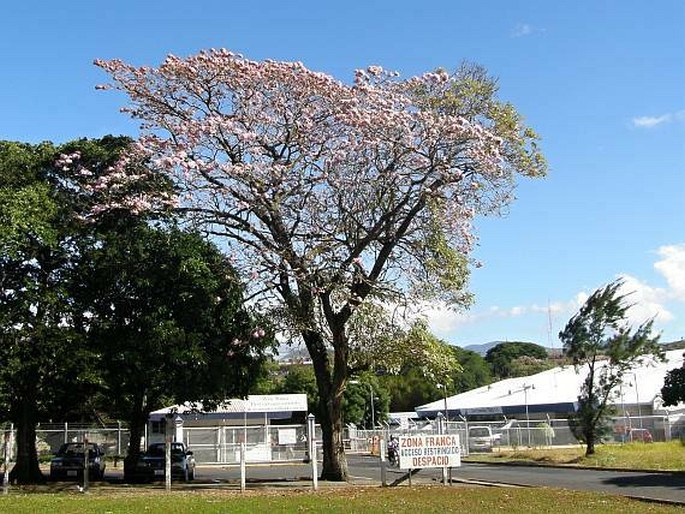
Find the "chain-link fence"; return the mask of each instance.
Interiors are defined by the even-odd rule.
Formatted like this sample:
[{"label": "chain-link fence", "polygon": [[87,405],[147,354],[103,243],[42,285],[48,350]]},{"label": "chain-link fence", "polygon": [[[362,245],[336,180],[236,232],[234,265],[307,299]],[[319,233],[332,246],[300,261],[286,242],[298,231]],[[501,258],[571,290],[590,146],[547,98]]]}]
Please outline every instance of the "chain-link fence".
[{"label": "chain-link fence", "polygon": [[[188,448],[193,450],[197,463],[238,464],[241,443],[246,442],[246,461],[252,463],[307,461],[307,425],[264,425],[258,426],[233,426],[183,427],[183,439]],[[448,421],[446,432],[459,435],[463,455],[479,451],[495,451],[499,449],[534,448],[575,445],[579,443],[566,419],[483,421]],[[94,426],[85,424],[62,423],[58,424],[40,424],[37,428],[37,449],[40,456],[47,457],[54,454],[63,443],[87,439],[103,447],[109,458],[124,458],[129,442],[129,430],[120,423]],[[620,416],[611,419],[604,443],[657,442],[681,438],[685,440],[685,416]],[[405,429],[392,428],[365,430],[347,427],[343,436],[346,452],[376,454],[380,453],[380,439],[415,433],[438,434],[436,422],[422,422]],[[15,438],[16,430],[6,423],[3,427],[4,439],[13,461],[16,447],[12,442]],[[320,447],[321,441],[320,426],[315,427],[315,439]]]},{"label": "chain-link fence", "polygon": [[[308,459],[307,425],[268,425],[266,426],[227,426],[205,427],[184,427],[183,436],[186,446],[193,451],[196,461],[202,463],[235,464],[240,462],[240,444],[246,442],[246,463],[304,461]],[[321,436],[320,426],[315,426],[315,440],[320,442]]]},{"label": "chain-link fence", "polygon": [[[580,444],[571,427],[568,419],[556,419],[532,420],[474,421],[448,421],[447,426],[447,433],[459,435],[462,455],[482,451],[495,451],[499,449],[536,448],[575,445]],[[616,444],[632,442],[662,442],[680,438],[685,439],[685,416],[649,416],[635,417],[626,416],[610,418],[606,437],[601,441],[608,444]],[[349,450],[353,452],[378,454],[380,437],[387,439],[413,433],[438,434],[437,423],[433,421],[414,424],[411,428],[401,429],[391,427],[375,430],[361,430],[350,428],[350,437]]]},{"label": "chain-link fence", "polygon": [[[294,425],[183,427],[183,441],[193,452],[197,463],[222,464],[239,464],[241,443],[246,442],[246,462],[252,463],[308,461],[307,425]],[[121,423],[97,426],[65,423],[61,424],[42,424],[37,426],[36,434],[37,438],[36,445],[39,456],[48,457],[55,454],[61,445],[67,442],[88,441],[99,444],[104,450],[106,456],[116,459],[122,458],[126,455],[129,442],[129,431]],[[5,440],[12,461],[16,450],[16,430],[8,424],[4,428]],[[321,426],[315,425],[315,440],[321,445]],[[146,446],[146,441],[142,440],[142,445]]]},{"label": "chain-link fence", "polygon": [[94,426],[85,424],[74,424],[66,423],[62,424],[39,424],[36,431],[39,454],[54,454],[63,443],[82,441],[86,439],[90,442],[100,445],[108,456],[121,456],[125,454],[129,441],[129,431],[119,423]]}]

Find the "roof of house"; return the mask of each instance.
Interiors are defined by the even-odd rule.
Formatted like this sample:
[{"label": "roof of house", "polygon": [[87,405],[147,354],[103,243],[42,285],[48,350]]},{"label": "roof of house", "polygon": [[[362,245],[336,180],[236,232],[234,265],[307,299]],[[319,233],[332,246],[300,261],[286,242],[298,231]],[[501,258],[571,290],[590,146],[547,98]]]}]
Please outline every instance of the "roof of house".
[{"label": "roof of house", "polygon": [[201,402],[188,402],[163,408],[150,413],[150,419],[162,418],[168,415],[178,415],[182,417],[194,416],[226,418],[250,415],[260,415],[268,414],[270,418],[276,418],[289,417],[292,412],[307,412],[307,394],[281,394],[279,395],[250,395],[245,399],[231,399],[223,401],[213,409],[205,410]]}]

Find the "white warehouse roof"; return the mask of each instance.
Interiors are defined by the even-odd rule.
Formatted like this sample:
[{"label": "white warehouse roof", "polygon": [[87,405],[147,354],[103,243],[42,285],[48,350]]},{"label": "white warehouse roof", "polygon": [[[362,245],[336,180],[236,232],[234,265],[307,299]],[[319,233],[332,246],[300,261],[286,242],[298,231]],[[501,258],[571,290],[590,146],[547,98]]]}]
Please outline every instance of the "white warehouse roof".
[{"label": "white warehouse roof", "polygon": [[[565,413],[575,412],[582,382],[587,375],[587,368],[582,366],[577,373],[572,365],[552,369],[530,376],[507,379],[417,407],[415,412],[422,417],[434,417],[439,411],[444,413],[446,404],[450,417],[456,415],[499,414],[522,413],[527,408],[530,413],[548,412]],[[658,362],[646,356],[643,363],[635,367],[624,376],[624,383],[618,390],[617,404],[650,405],[654,411],[681,410],[685,407],[665,409],[661,404],[660,391],[663,386],[666,371],[683,366],[683,349],[666,352],[666,362]]]}]

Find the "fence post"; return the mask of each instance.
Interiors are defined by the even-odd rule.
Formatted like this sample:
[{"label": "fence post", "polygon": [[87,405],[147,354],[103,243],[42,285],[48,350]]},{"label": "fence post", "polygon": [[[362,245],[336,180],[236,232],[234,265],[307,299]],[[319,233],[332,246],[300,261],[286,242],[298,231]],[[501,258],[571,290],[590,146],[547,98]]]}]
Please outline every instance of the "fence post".
[{"label": "fence post", "polygon": [[9,460],[12,461],[12,458],[14,454],[15,429],[13,423],[10,423],[10,429],[9,450]]},{"label": "fence post", "polygon": [[246,488],[246,444],[244,441],[240,443],[240,486],[241,492],[245,492]]},{"label": "fence post", "polygon": [[89,487],[89,455],[88,438],[84,435],[83,439],[84,459],[83,482],[83,493],[87,492]]},{"label": "fence post", "polygon": [[465,451],[462,455],[469,455],[470,451],[469,444],[469,432],[468,421],[466,417],[460,414],[458,415],[464,424],[463,432],[464,436],[464,440],[461,444]]},{"label": "fence post", "polygon": [[308,442],[309,454],[312,470],[312,487],[314,491],[318,491],[318,480],[317,457],[316,452],[315,429],[315,416],[310,413],[307,418],[308,422]]},{"label": "fence post", "polygon": [[11,433],[11,428],[9,434],[6,430],[4,431],[3,458],[4,465],[3,474],[3,492],[6,496],[9,491],[9,445],[12,432]]},{"label": "fence post", "polygon": [[385,436],[382,436],[380,440],[380,453],[381,475],[381,485],[386,488],[387,485],[387,470],[386,451],[387,445]]},{"label": "fence post", "polygon": [[[442,435],[445,433],[445,429],[444,425],[445,421],[444,415],[440,412],[438,412],[437,417],[437,421],[438,435]],[[443,485],[447,485],[447,467],[442,467],[442,479]]]},{"label": "fence post", "polygon": [[669,414],[667,413],[665,417],[664,418],[664,437],[666,442],[671,441],[672,437],[671,427],[671,423]]},{"label": "fence post", "polygon": [[171,473],[172,469],[171,462],[171,455],[172,437],[171,433],[172,427],[171,421],[172,419],[171,415],[167,415],[165,426],[165,488],[167,492],[171,492]]},{"label": "fence post", "polygon": [[121,456],[121,421],[117,421],[117,456]]}]

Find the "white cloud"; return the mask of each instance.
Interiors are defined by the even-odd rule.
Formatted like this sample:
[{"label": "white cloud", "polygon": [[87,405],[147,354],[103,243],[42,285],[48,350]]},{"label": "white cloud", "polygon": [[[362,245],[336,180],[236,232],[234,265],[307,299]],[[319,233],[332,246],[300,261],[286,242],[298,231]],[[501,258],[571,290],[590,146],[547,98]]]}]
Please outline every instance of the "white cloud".
[{"label": "white cloud", "polygon": [[673,113],[668,113],[657,116],[643,116],[632,118],[633,127],[650,129],[663,124],[669,123],[673,121],[682,121],[685,117],[685,111],[680,111]]},{"label": "white cloud", "polygon": [[669,114],[658,116],[645,116],[633,118],[632,122],[635,127],[644,128],[652,128],[658,125],[671,121],[672,116]]},{"label": "white cloud", "polygon": [[417,311],[414,315],[419,315],[425,318],[432,330],[439,334],[447,334],[455,330],[459,327],[465,324],[471,323],[483,318],[483,315],[468,313],[457,311],[440,302],[441,303],[424,303],[416,307]]},{"label": "white cloud", "polygon": [[526,307],[522,306],[517,306],[513,308],[508,312],[508,316],[513,317],[520,316],[526,314],[528,310]]},{"label": "white cloud", "polygon": [[[568,300],[510,307],[495,305],[473,311],[457,311],[442,303],[426,302],[412,307],[410,316],[423,316],[435,334],[444,338],[451,338],[461,327],[492,324],[499,320],[523,318],[528,325],[542,326],[540,316],[549,317],[549,325],[555,324],[554,332],[562,327],[556,327],[557,322],[570,318],[588,299],[591,290],[579,292]],[[628,322],[635,327],[652,318],[658,323],[665,323],[677,319],[673,312],[678,312],[673,302],[685,302],[685,243],[661,246],[656,252],[658,258],[654,264],[654,268],[665,280],[665,286],[661,287],[652,285],[634,276],[625,273],[617,276],[624,281],[623,294],[632,293],[627,300],[634,305],[628,310]],[[518,337],[515,333],[510,337]]]},{"label": "white cloud", "polygon": [[529,24],[525,24],[519,23],[514,28],[511,33],[512,37],[523,37],[532,34],[533,28]]},{"label": "white cloud", "polygon": [[632,306],[627,312],[629,325],[639,325],[653,318],[659,322],[664,322],[671,321],[674,317],[672,313],[665,307],[664,303],[667,299],[668,293],[665,289],[653,287],[646,283],[634,277],[625,274],[620,276],[624,282],[621,293],[630,295],[626,299]]},{"label": "white cloud", "polygon": [[666,280],[668,284],[670,296],[677,300],[681,300],[685,301],[685,244],[676,245],[662,246],[657,252],[662,259],[655,263],[654,267]]}]

